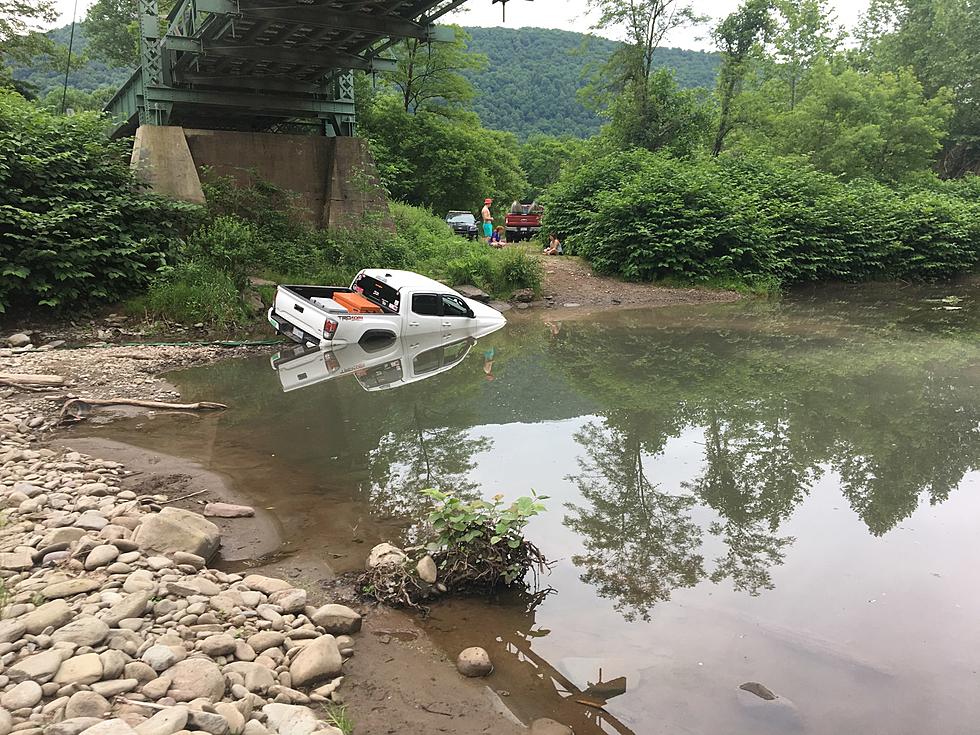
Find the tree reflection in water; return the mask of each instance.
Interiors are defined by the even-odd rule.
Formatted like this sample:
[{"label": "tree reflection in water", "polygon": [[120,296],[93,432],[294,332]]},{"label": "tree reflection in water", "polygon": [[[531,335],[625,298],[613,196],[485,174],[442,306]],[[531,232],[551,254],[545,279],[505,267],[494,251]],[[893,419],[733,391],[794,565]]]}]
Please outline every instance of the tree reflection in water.
[{"label": "tree reflection in water", "polygon": [[586,450],[587,457],[579,459],[580,474],[569,478],[577,484],[580,495],[591,505],[565,504],[571,514],[565,517],[565,525],[579,533],[587,553],[573,557],[573,562],[586,570],[582,576],[583,581],[595,587],[599,594],[615,600],[615,607],[629,620],[648,617],[650,609],[658,602],[668,600],[674,588],[694,586],[704,575],[703,557],[697,552],[701,544],[701,530],[690,517],[689,512],[695,501],[694,497],[669,494],[650,482],[643,469],[643,452],[638,436],[613,428],[600,426],[593,421],[577,433],[575,438]]}]

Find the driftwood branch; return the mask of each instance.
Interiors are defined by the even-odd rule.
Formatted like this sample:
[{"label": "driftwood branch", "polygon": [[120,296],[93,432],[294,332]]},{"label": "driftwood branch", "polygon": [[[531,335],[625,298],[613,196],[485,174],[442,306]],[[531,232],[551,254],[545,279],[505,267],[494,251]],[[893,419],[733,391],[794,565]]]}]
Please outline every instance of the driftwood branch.
[{"label": "driftwood branch", "polygon": [[228,408],[225,404],[210,402],[180,403],[172,403],[146,400],[121,398],[113,399],[75,398],[67,401],[63,406],[59,415],[59,422],[70,420],[78,421],[82,419],[79,410],[84,406],[107,406],[124,405],[163,410],[188,410],[192,411],[205,410],[218,410]]},{"label": "driftwood branch", "polygon": [[23,388],[26,390],[46,390],[63,386],[66,380],[60,375],[32,375],[25,373],[0,373],[0,385],[8,385],[18,388]]}]

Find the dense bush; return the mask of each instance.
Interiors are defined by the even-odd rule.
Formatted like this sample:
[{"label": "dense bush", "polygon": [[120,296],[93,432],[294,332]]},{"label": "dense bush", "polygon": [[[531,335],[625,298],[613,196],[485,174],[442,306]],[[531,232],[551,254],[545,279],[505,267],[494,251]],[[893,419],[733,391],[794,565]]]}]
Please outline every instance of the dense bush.
[{"label": "dense bush", "polygon": [[798,160],[766,160],[751,157],[685,161],[636,150],[616,153],[589,162],[565,174],[550,195],[545,225],[565,235],[569,249],[584,256],[597,270],[635,280],[678,279],[697,282],[739,282],[763,286],[823,280],[916,279],[946,277],[975,268],[980,260],[980,203],[973,183],[908,187],[898,190],[867,181],[845,183]]},{"label": "dense bush", "polygon": [[13,92],[0,90],[0,299],[0,312],[13,304],[27,307],[37,305],[59,308],[117,299],[142,286],[165,261],[182,224],[195,219],[197,208],[143,194],[129,171],[125,146],[107,141],[101,119],[91,114],[60,117],[39,109]]}]

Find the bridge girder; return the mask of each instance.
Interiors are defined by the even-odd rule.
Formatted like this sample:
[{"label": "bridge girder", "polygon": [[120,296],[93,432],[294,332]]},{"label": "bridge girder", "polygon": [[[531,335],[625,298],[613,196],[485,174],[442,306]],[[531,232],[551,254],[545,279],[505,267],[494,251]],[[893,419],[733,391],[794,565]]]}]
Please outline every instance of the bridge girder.
[{"label": "bridge girder", "polygon": [[434,20],[462,4],[465,0],[355,0],[351,2],[316,0],[312,3],[283,0],[180,0],[162,25],[157,12],[157,0],[138,0],[141,65],[105,108],[120,122],[115,134],[127,134],[140,124],[258,130],[277,120],[304,119],[321,124],[327,135],[352,135],[355,128],[352,70],[390,71],[395,62],[380,55],[398,39],[413,38],[434,42],[453,40],[452,29],[435,25]]}]

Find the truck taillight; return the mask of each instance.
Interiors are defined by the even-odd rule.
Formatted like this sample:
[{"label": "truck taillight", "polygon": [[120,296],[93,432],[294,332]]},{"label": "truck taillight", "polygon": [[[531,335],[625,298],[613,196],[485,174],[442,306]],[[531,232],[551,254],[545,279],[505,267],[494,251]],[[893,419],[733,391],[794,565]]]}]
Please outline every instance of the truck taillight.
[{"label": "truck taillight", "polygon": [[324,323],[323,334],[324,339],[332,340],[337,330],[339,323],[331,318],[327,318]]}]

